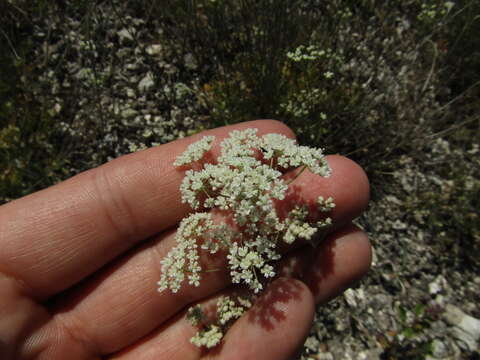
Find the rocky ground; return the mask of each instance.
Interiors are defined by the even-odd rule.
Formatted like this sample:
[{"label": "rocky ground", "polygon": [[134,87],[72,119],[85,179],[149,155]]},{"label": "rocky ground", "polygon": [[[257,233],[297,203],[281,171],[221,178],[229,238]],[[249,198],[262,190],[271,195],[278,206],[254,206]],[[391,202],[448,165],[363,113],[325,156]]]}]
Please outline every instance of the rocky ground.
[{"label": "rocky ground", "polygon": [[[479,143],[475,141],[465,146],[452,144],[438,136],[429,147],[431,164],[420,163],[413,157],[405,156],[399,159],[400,168],[385,177],[390,180],[387,186],[373,188],[374,195],[368,211],[358,222],[370,235],[374,250],[373,266],[369,274],[357,287],[347,290],[341,297],[318,309],[315,323],[305,344],[301,359],[479,359],[480,323],[480,272],[473,267],[462,266],[463,257],[453,263],[445,257],[450,241],[456,241],[448,231],[440,237],[448,245],[438,246],[439,237],[429,231],[429,211],[415,202],[417,195],[432,191],[445,194],[454,185],[452,178],[438,172],[435,163],[468,162],[465,178],[466,186],[478,186]],[[136,17],[134,13],[118,15],[114,6],[100,8],[87,19],[74,13],[50,13],[46,19],[35,19],[33,32],[35,60],[33,77],[37,85],[32,91],[41,101],[49,106],[51,115],[58,118],[65,136],[75,147],[75,161],[70,165],[72,174],[116,157],[145,147],[167,142],[203,128],[204,105],[196,95],[204,69],[199,67],[193,56],[165,39],[165,34],[152,25],[152,20]],[[86,36],[85,28],[91,29],[91,36]],[[84,142],[93,138],[94,142]]]},{"label": "rocky ground", "polygon": [[[357,287],[347,290],[342,297],[317,310],[317,320],[305,345],[306,349],[303,359],[477,359],[479,355],[480,325],[480,275],[477,269],[466,269],[448,262],[449,253],[442,254],[435,243],[440,240],[426,229],[421,214],[411,211],[405,206],[410,194],[433,188],[439,192],[449,185],[449,180],[438,176],[435,172],[425,172],[412,158],[404,158],[404,167],[392,173],[392,181],[380,199],[372,200],[368,212],[357,221],[369,233],[374,249],[372,268],[369,274]],[[447,156],[452,151],[444,140],[438,139],[433,147],[431,157],[436,158]],[[478,145],[471,145],[470,152],[478,155]]]}]

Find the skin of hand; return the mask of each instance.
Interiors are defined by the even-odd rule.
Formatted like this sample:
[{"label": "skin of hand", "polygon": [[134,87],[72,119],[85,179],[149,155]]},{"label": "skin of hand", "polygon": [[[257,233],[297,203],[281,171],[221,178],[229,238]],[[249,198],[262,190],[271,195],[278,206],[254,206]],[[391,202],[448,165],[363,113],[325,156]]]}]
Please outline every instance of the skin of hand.
[{"label": "skin of hand", "polygon": [[305,246],[287,249],[281,263],[280,276],[271,283],[254,306],[231,327],[218,347],[208,351],[193,346],[189,340],[196,331],[185,318],[185,309],[193,304],[209,302],[230,290],[227,270],[205,274],[199,287],[184,285],[178,293],[158,292],[156,285],[160,272],[160,261],[175,244],[174,238],[176,225],[190,210],[180,199],[179,186],[184,174],[172,165],[174,160],[188,145],[206,135],[217,136],[211,153],[218,156],[220,141],[235,129],[258,128],[258,134],[279,133],[294,138],[292,131],[282,123],[272,120],[257,120],[207,131],[197,135],[119,158],[49,188],[0,206],[0,359],[116,359],[120,360],[169,359],[289,359],[299,350],[310,329],[316,305],[324,303],[339,294],[367,272],[371,261],[371,248],[365,233],[350,222],[366,208],[369,197],[368,179],[362,169],[349,159],[339,156],[326,157],[333,171],[331,177],[323,178],[306,171],[295,180],[296,197],[302,201],[314,201],[320,195],[334,197],[336,206],[331,215],[335,224],[318,247]]}]

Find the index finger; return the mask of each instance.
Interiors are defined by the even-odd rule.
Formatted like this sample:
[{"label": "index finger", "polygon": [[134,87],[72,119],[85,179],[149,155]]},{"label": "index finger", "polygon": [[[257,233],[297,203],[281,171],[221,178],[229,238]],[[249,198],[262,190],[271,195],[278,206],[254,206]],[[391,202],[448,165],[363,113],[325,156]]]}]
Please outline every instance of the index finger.
[{"label": "index finger", "polygon": [[[259,120],[207,131],[197,135],[134,154],[127,155],[97,168],[81,174],[55,186],[2,206],[0,210],[0,272],[17,281],[27,295],[42,299],[71,286],[140,241],[175,225],[189,210],[188,206],[181,203],[179,189],[184,173],[175,169],[173,163],[178,154],[184,151],[188,145],[205,135],[217,136],[216,144],[235,129],[257,128],[259,133],[280,133],[290,137],[295,137],[290,129],[280,122],[271,120]],[[213,146],[212,153],[218,152],[218,147]]]}]

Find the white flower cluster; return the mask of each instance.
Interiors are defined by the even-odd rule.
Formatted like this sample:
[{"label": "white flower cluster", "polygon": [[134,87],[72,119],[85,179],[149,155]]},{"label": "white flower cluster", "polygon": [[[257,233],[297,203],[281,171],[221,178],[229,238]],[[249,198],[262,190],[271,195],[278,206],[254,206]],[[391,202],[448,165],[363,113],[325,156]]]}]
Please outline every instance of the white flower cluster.
[{"label": "white flower cluster", "polygon": [[300,207],[296,206],[290,213],[285,222],[286,230],[283,236],[284,241],[289,244],[293,243],[297,238],[302,238],[308,240],[310,240],[315,233],[317,232],[317,228],[309,224],[306,220],[308,213],[307,209],[304,207]]},{"label": "white flower cluster", "polygon": [[[288,182],[284,178],[283,173],[300,167],[297,177],[306,169],[326,178],[332,172],[321,150],[297,145],[295,141],[279,134],[269,134],[259,137],[255,128],[242,131],[233,131],[221,144],[221,152],[215,164],[203,163],[199,170],[188,169],[180,187],[183,202],[188,204],[198,212],[190,215],[181,222],[176,235],[177,244],[161,262],[161,277],[158,283],[160,292],[166,289],[177,292],[186,279],[190,285],[199,286],[202,272],[212,269],[202,269],[199,250],[203,250],[212,254],[218,253],[225,254],[233,283],[245,283],[255,294],[262,290],[264,282],[275,276],[274,262],[281,258],[277,248],[280,241],[290,244],[299,238],[311,240],[317,229],[331,224],[330,217],[315,223],[308,219],[309,213],[306,207],[297,206],[283,219],[277,213],[274,201],[284,199],[288,186],[296,177]],[[175,161],[175,165],[182,166],[200,160],[211,147],[215,137],[209,136],[192,145]],[[218,303],[221,327],[231,319],[239,317],[246,306],[224,299]],[[203,346],[211,346],[222,332],[222,328],[212,326],[199,332],[192,341]],[[214,208],[224,211],[234,220],[232,225],[214,223],[209,211]],[[329,212],[334,206],[333,199],[320,197],[318,201],[318,211]]]},{"label": "white flower cluster", "polygon": [[[297,207],[282,221],[277,214],[273,200],[283,200],[288,187],[282,176],[282,171],[300,167],[309,169],[314,173],[326,177],[330,175],[331,170],[324,157],[322,150],[297,145],[295,141],[279,134],[268,134],[261,137],[257,137],[257,129],[248,129],[243,131],[234,131],[221,144],[221,153],[216,164],[205,164],[200,171],[188,170],[181,185],[182,201],[189,204],[195,210],[205,210],[216,208],[229,211],[234,221],[241,231],[235,231],[225,224],[215,226],[208,212],[195,213],[181,221],[176,237],[177,245],[162,261],[162,275],[158,283],[160,292],[168,288],[176,293],[185,279],[192,285],[199,286],[202,268],[199,261],[199,247],[213,254],[222,249],[227,252],[227,258],[233,283],[246,283],[255,293],[263,289],[262,281],[276,275],[272,263],[281,257],[276,250],[278,239],[290,244],[299,238],[310,240],[319,228],[330,224],[329,218],[313,225],[307,221],[308,211],[304,208]],[[185,152],[179,156],[175,164],[186,165],[201,158],[210,148],[215,137],[209,136],[189,146]],[[329,211],[334,207],[333,199],[320,197],[317,202],[320,211]]]},{"label": "white flower cluster", "polygon": [[248,309],[252,306],[252,303],[247,299],[241,297],[237,297],[235,302],[231,297],[225,296],[221,296],[217,302],[217,309],[218,319],[221,325],[225,325],[232,320],[236,320],[238,318]]},{"label": "white flower cluster", "polygon": [[208,348],[212,348],[218,344],[223,336],[223,330],[227,328],[230,324],[243,315],[244,312],[252,306],[252,302],[248,299],[243,297],[237,296],[235,300],[228,296],[222,296],[217,300],[216,307],[216,317],[215,321],[218,321],[218,326],[204,314],[200,305],[193,306],[188,310],[187,319],[195,326],[200,326],[201,330],[196,333],[190,340],[193,344],[199,347],[204,346]]},{"label": "white flower cluster", "polygon": [[419,20],[424,21],[433,20],[437,20],[447,15],[455,5],[455,3],[451,1],[431,1],[422,3],[420,12],[417,16]]},{"label": "white flower cluster", "polygon": [[[292,115],[298,118],[302,118],[307,117],[314,113],[318,107],[327,96],[327,91],[324,89],[314,88],[309,89],[303,89],[291,95],[286,102],[281,103],[280,106],[283,110]],[[326,114],[320,113],[321,120],[325,120]]]},{"label": "white flower cluster", "polygon": [[308,167],[310,171],[321,176],[328,177],[331,171],[329,166],[324,157],[322,149],[318,149],[297,145],[295,141],[279,134],[267,134],[262,137],[262,142],[260,145],[265,159],[270,159],[275,158],[279,166],[286,169],[294,168],[302,166]]},{"label": "white flower cluster", "polygon": [[199,332],[189,340],[198,347],[202,347],[211,348],[216,346],[221,340],[223,336],[222,331],[220,327],[215,325],[211,325],[208,329],[203,330]]},{"label": "white flower cluster", "polygon": [[214,136],[204,136],[200,141],[193,143],[188,146],[186,151],[179,156],[174,163],[175,166],[179,166],[186,165],[195,161],[199,160],[203,157],[205,153],[209,151],[215,138]]},{"label": "white flower cluster", "polygon": [[308,61],[314,61],[326,55],[326,51],[314,45],[304,46],[306,45],[300,45],[293,51],[287,53],[287,58],[295,62]]},{"label": "white flower cluster", "polygon": [[335,208],[335,204],[332,197],[327,197],[329,198],[325,199],[321,195],[317,200],[317,204],[320,211],[325,212],[327,212],[332,210]]},{"label": "white flower cluster", "polygon": [[162,268],[162,272],[160,280],[158,282],[160,292],[168,288],[174,293],[179,290],[183,281],[187,277],[189,284],[199,286],[201,268],[199,263],[198,244],[199,239],[203,238],[204,234],[215,228],[210,214],[206,213],[194,213],[181,221],[176,236],[177,246],[173,248],[161,262]]},{"label": "white flower cluster", "polygon": [[254,243],[239,247],[237,243],[233,243],[229,250],[227,257],[230,269],[230,273],[233,283],[237,283],[244,282],[256,293],[263,289],[263,286],[259,274],[263,275],[263,278],[272,278],[275,274],[273,266],[272,266],[266,262],[273,261],[280,259],[280,255],[273,251],[274,245],[264,244],[261,249]]}]

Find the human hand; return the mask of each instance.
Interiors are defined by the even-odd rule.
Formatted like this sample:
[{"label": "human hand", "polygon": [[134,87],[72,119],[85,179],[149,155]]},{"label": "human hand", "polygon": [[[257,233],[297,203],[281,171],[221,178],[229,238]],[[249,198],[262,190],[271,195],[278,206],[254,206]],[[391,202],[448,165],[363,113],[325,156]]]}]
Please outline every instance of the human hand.
[{"label": "human hand", "polygon": [[259,128],[259,134],[274,132],[293,137],[293,133],[280,122],[263,120],[221,128],[120,158],[98,168],[87,171],[66,181],[0,207],[0,359],[7,359],[181,359],[218,358],[227,359],[288,359],[303,342],[312,322],[315,304],[325,302],[337,295],[368,270],[372,258],[367,236],[350,222],[366,208],[369,195],[368,180],[360,167],[348,159],[338,156],[329,156],[328,161],[333,171],[330,178],[321,178],[306,171],[295,182],[299,200],[309,202],[320,195],[333,196],[336,206],[331,215],[334,223],[330,233],[314,251],[311,247],[290,249],[281,264],[283,276],[273,281],[254,306],[230,328],[221,345],[207,353],[188,342],[196,331],[185,318],[184,310],[195,303],[207,301],[228,291],[229,281],[227,271],[207,273],[199,287],[183,286],[179,293],[157,292],[156,283],[159,279],[160,261],[174,245],[175,226],[189,211],[188,206],[180,202],[179,185],[184,174],[173,166],[174,159],[192,142],[207,134],[222,138],[234,129]]}]

